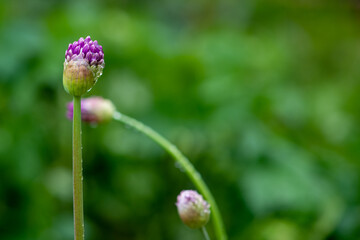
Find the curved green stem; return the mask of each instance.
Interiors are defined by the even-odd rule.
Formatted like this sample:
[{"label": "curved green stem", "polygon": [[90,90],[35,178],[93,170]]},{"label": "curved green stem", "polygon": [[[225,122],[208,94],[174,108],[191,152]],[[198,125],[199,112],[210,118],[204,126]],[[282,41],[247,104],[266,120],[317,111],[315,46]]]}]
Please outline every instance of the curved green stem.
[{"label": "curved green stem", "polygon": [[137,120],[123,114],[116,112],[113,117],[114,119],[134,128],[146,135],[150,138],[156,142],[166,150],[176,161],[184,170],[193,183],[209,203],[210,203],[212,211],[212,219],[214,226],[216,236],[218,240],[226,240],[227,238],[222,219],[218,207],[214,198],[201,176],[196,170],[189,160],[172,144],[167,140],[155,131]]},{"label": "curved green stem", "polygon": [[84,240],[84,225],[83,202],[83,187],[82,164],[82,156],[81,133],[81,97],[74,97],[73,102],[73,162],[73,203],[74,225],[74,240]]}]

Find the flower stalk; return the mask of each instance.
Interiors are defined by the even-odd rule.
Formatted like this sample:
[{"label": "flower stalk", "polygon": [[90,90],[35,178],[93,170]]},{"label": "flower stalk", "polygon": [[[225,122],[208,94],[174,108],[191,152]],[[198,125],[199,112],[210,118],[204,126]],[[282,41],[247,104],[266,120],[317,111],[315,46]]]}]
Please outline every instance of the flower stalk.
[{"label": "flower stalk", "polygon": [[204,236],[205,240],[210,240],[210,238],[204,225],[201,229],[202,232]]},{"label": "flower stalk", "polygon": [[216,202],[213,196],[205,182],[203,180],[201,176],[196,170],[189,160],[178,150],[178,148],[171,143],[157,132],[137,120],[116,111],[113,116],[114,119],[134,128],[147,136],[153,140],[166,150],[184,170],[185,172],[199,191],[209,203],[211,205],[212,215],[212,220],[214,227],[216,236],[218,240],[227,240],[226,232],[225,231],[223,222]]},{"label": "flower stalk", "polygon": [[69,44],[68,48],[65,52],[65,57],[63,73],[63,85],[66,92],[73,96],[73,136],[72,140],[73,144],[73,203],[74,225],[74,240],[84,240],[84,218],[83,195],[82,153],[81,134],[81,96],[90,90],[95,84],[98,79],[102,74],[103,69],[105,65],[104,59],[104,55],[102,47],[96,40],[93,42],[89,36],[84,39],[82,36],[79,40]]},{"label": "flower stalk", "polygon": [[73,114],[73,200],[74,228],[74,232],[75,240],[84,240],[84,228],[83,193],[83,185],[82,162],[82,153],[81,130],[81,97],[74,96],[73,101],[73,107],[74,105]]}]

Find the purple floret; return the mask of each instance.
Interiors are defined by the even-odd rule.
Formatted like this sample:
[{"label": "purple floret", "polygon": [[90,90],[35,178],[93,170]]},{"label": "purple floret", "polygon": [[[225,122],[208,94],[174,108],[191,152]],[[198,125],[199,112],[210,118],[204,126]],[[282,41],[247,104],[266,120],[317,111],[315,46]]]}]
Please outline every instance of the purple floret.
[{"label": "purple floret", "polygon": [[97,40],[93,41],[91,39],[88,35],[85,39],[81,37],[78,41],[74,41],[74,43],[69,44],[68,48],[65,53],[65,61],[68,62],[75,59],[84,59],[91,65],[96,65],[94,66],[103,65],[104,63],[104,54],[102,46],[98,44]]}]

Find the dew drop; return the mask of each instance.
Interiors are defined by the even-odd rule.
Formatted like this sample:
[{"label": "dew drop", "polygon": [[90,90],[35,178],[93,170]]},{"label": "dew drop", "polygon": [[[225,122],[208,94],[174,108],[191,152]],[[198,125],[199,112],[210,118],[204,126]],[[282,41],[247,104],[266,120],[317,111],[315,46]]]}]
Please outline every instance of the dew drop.
[{"label": "dew drop", "polygon": [[176,168],[180,170],[181,172],[185,172],[185,170],[181,165],[179,162],[175,162],[175,164],[174,164]]}]

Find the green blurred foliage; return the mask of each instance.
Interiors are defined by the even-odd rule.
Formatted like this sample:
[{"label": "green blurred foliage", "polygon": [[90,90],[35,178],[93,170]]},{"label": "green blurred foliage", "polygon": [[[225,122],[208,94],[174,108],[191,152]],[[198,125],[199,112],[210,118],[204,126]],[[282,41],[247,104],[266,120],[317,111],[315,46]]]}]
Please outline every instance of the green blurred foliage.
[{"label": "green blurred foliage", "polygon": [[[360,154],[360,109],[359,105],[360,75],[360,15],[357,0],[312,1],[258,0],[186,1],[174,0],[152,1],[139,0],[135,1],[22,1],[0,1],[0,240],[72,240],[71,122],[65,119],[66,103],[72,99],[62,88],[62,71],[65,51],[68,43],[89,34],[103,45],[106,65],[103,75],[89,95],[99,95],[112,100],[120,111],[140,119],[170,139],[189,157],[209,185],[219,203],[230,240],[322,240],[357,240],[360,235],[360,196],[359,192]],[[83,127],[86,235],[88,240],[103,239],[202,239],[200,232],[188,229],[179,220],[174,203],[179,192],[193,187],[187,178],[176,166],[170,156],[144,136],[115,122],[95,128],[87,125]],[[210,236],[214,232],[209,223]]]}]

